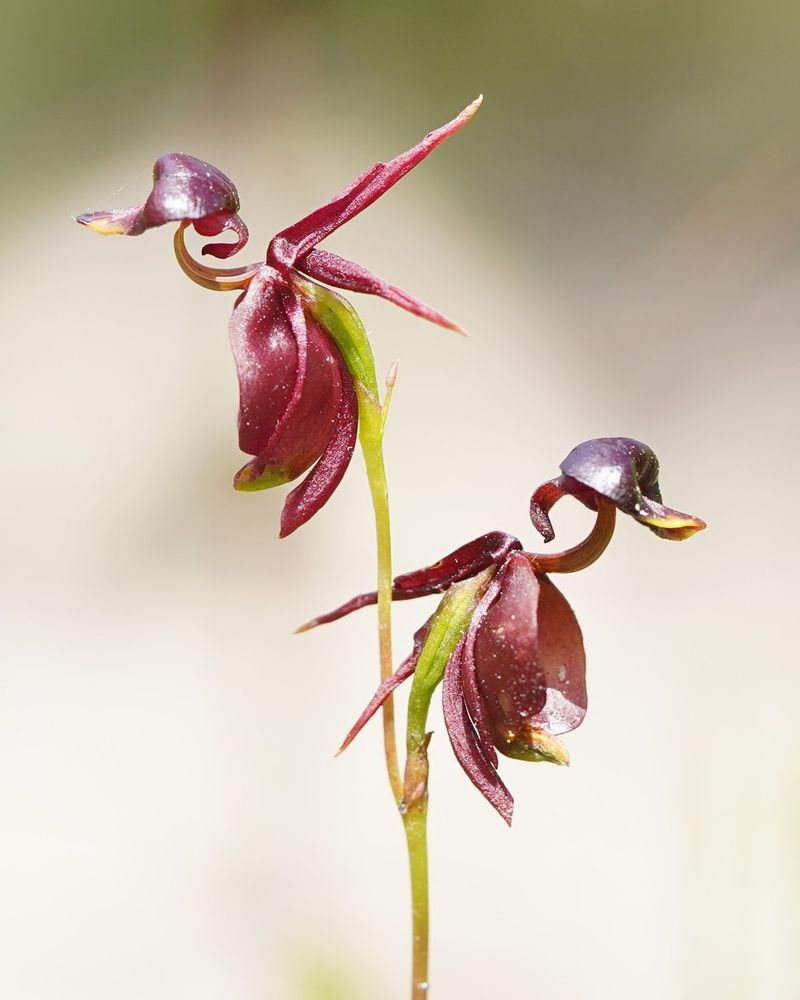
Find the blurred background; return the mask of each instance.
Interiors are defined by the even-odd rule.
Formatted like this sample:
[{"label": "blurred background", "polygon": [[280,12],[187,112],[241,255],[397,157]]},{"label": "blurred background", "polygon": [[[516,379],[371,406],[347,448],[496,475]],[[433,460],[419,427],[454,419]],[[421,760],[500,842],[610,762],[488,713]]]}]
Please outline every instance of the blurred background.
[{"label": "blurred background", "polygon": [[[682,546],[666,544],[626,519],[598,565],[561,585],[585,630],[591,711],[569,742],[570,770],[501,762],[518,807],[509,832],[457,768],[436,706],[431,754],[432,994],[441,1000],[544,997],[554,1000],[789,1000],[800,995],[800,754],[796,565],[798,314],[800,310],[800,11],[795,3],[500,1],[466,4],[175,0],[35,2],[5,6],[1,61],[4,152],[0,399],[3,414],[0,720],[0,995],[15,1000],[400,1000],[408,991],[408,902],[402,831],[391,806],[374,726],[339,760],[332,753],[376,685],[376,638],[372,611],[300,637],[291,628],[373,581],[370,507],[360,455],[329,505],[297,536],[277,542],[282,493],[235,494],[237,387],[225,329],[234,298],[197,289],[176,268],[166,229],[135,240],[103,240],[72,224],[74,213],[143,201],[156,157],[180,149],[215,163],[237,182],[251,235],[248,262],[276,231],[312,209],[372,162],[398,153],[484,92],[485,104],[472,123],[328,245],[458,318],[471,332],[465,341],[377,301],[357,300],[382,370],[401,359],[387,443],[398,571],[426,563],[481,532],[500,527],[539,547],[526,515],[529,495],[578,441],[607,434],[640,437],[660,454],[665,502],[705,517],[710,529]],[[431,606],[399,605],[394,637],[398,659]],[[571,545],[591,519],[566,505],[557,511],[558,538]]]}]

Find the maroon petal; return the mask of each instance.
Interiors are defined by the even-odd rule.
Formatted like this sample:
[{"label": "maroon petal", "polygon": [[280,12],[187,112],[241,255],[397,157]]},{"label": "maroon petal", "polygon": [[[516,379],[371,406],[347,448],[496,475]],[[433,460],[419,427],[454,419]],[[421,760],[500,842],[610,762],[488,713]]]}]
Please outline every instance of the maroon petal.
[{"label": "maroon petal", "polygon": [[377,295],[415,315],[448,329],[463,333],[462,328],[445,316],[404,291],[387,283],[359,265],[323,250],[313,249],[297,261],[297,268],[311,277],[335,287],[359,293]]},{"label": "maroon petal", "polygon": [[[530,517],[534,527],[543,538],[545,542],[551,542],[555,537],[555,532],[549,514],[550,509],[562,498],[568,494],[561,484],[563,477],[558,477],[539,486],[532,496],[530,503]],[[594,502],[591,493],[588,493],[586,503],[590,506]]]},{"label": "maroon petal", "polygon": [[601,438],[584,442],[572,450],[561,465],[562,476],[538,488],[531,499],[531,515],[534,525],[548,541],[554,536],[547,510],[561,497],[568,494],[574,496],[592,511],[597,509],[596,499],[598,495],[610,500],[620,510],[646,525],[661,537],[680,541],[705,528],[705,522],[694,516],[663,506],[658,480],[660,463],[653,451],[643,443],[630,438]]},{"label": "maroon petal", "polygon": [[356,443],[358,427],[358,415],[357,400],[350,375],[342,359],[338,358],[341,383],[341,396],[340,405],[328,443],[319,461],[301,484],[289,493],[282,510],[280,537],[285,537],[302,525],[324,506],[340,482],[350,462]]},{"label": "maroon petal", "polygon": [[490,728],[477,683],[474,652],[476,635],[485,618],[487,613],[498,597],[505,573],[504,565],[490,583],[476,608],[464,639],[460,668],[465,706],[476,730],[483,753],[489,762],[496,768],[498,761],[497,755],[493,742],[494,738]]},{"label": "maroon petal", "polygon": [[199,234],[207,236],[214,236],[226,231],[232,231],[237,235],[237,241],[230,243],[210,243],[204,245],[201,252],[219,259],[225,259],[240,251],[247,243],[249,236],[248,230],[242,219],[237,215],[220,214],[206,219],[197,220],[194,224],[196,230]]},{"label": "maroon petal", "polygon": [[522,549],[521,543],[515,537],[499,531],[492,531],[458,548],[430,566],[398,576],[394,582],[394,589],[401,592],[413,592],[414,596],[418,596],[442,592],[456,582],[460,582],[473,576],[492,565],[501,564],[510,551]]},{"label": "maroon petal", "polygon": [[537,609],[540,588],[538,580],[527,559],[522,554],[512,554],[505,565],[499,593],[480,624],[475,639],[475,677],[493,743],[501,753],[516,755],[516,745],[524,740],[523,730],[527,721],[544,707],[546,700],[545,677],[538,658],[538,632]]},{"label": "maroon petal", "polygon": [[230,340],[238,375],[240,398],[239,421],[239,447],[247,454],[256,455],[266,447],[292,396],[297,376],[298,352],[293,331],[282,305],[275,276],[268,268],[263,268],[252,280],[246,290],[237,300],[229,325]]},{"label": "maroon petal", "polygon": [[481,708],[488,737],[501,753],[514,757],[532,760],[546,759],[565,763],[566,753],[550,737],[572,730],[583,720],[586,709],[585,660],[581,632],[571,608],[557,589],[544,574],[534,572],[524,553],[511,553],[501,576],[496,579],[499,592],[474,628],[474,666],[468,662],[464,675],[466,692],[468,679],[474,675],[478,690],[466,698],[470,713],[476,722],[475,704]]},{"label": "maroon petal", "polygon": [[394,674],[381,683],[374,695],[354,725],[348,733],[338,752],[342,753],[397,687],[412,675],[415,670],[430,627],[430,618],[416,632],[413,639],[413,649]]},{"label": "maroon petal", "polygon": [[452,655],[445,670],[442,688],[443,712],[447,732],[456,757],[469,779],[506,822],[511,825],[513,813],[513,798],[499,776],[495,768],[486,757],[478,737],[466,709],[462,684],[461,658],[463,651],[463,639]]},{"label": "maroon petal", "polygon": [[[236,310],[231,325],[231,338],[240,381],[240,448],[257,456],[237,473],[233,484],[239,490],[255,490],[272,487],[297,477],[321,457],[329,442],[341,410],[343,391],[340,358],[329,337],[318,323],[306,315],[296,294],[275,272],[267,267],[258,289],[253,289],[254,279]],[[294,369],[290,370],[292,342],[294,346]]]},{"label": "maroon petal", "polygon": [[[395,601],[412,599],[442,592],[453,584],[467,579],[494,564],[501,564],[510,551],[521,549],[521,543],[514,537],[499,531],[494,531],[486,534],[460,547],[431,566],[395,577],[392,596]],[[339,619],[361,608],[377,603],[377,591],[358,595],[331,611],[315,618],[300,627],[297,631],[304,631]]]},{"label": "maroon petal", "polygon": [[238,216],[239,200],[237,191],[231,180],[214,166],[189,155],[180,153],[172,153],[161,157],[155,164],[153,172],[153,187],[144,205],[127,209],[92,212],[78,216],[77,221],[101,234],[138,235],[151,228],[175,221],[191,221],[199,233],[210,236],[217,235],[224,230],[233,229],[239,238],[234,244],[208,245],[202,251],[218,257],[228,257],[244,246],[248,236],[246,227]]},{"label": "maroon petal", "polygon": [[270,245],[267,260],[289,266],[336,230],[369,206],[432,152],[438,145],[465,125],[477,111],[482,99],[478,98],[453,120],[442,127],[427,134],[420,143],[386,163],[375,164],[329,202],[277,235]]},{"label": "maroon petal", "polygon": [[531,723],[552,735],[559,735],[577,728],[585,717],[587,706],[585,670],[585,654],[580,626],[568,602],[547,576],[538,573],[539,593],[537,608],[537,660],[546,689],[545,705],[531,717]]}]

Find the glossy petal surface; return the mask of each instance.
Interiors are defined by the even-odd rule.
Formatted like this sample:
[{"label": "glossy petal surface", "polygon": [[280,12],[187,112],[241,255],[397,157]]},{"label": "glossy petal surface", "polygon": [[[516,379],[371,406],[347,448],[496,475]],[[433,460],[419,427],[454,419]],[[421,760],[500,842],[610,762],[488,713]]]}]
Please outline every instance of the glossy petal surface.
[{"label": "glossy petal surface", "polygon": [[447,732],[455,755],[462,768],[474,785],[507,823],[511,824],[513,813],[513,798],[498,774],[494,763],[487,756],[485,748],[468,713],[464,695],[462,673],[463,640],[452,656],[445,671],[442,689],[443,711]]},{"label": "glossy petal surface", "polygon": [[557,500],[568,493],[593,510],[597,509],[595,497],[599,495],[613,502],[618,509],[646,525],[661,537],[673,540],[682,540],[705,528],[705,522],[694,516],[663,506],[659,482],[659,463],[653,451],[646,445],[631,438],[601,438],[584,442],[572,450],[561,465],[563,475],[539,487],[531,499],[531,517],[534,524],[547,541],[555,537],[548,511]]},{"label": "glossy petal surface", "polygon": [[358,429],[358,413],[356,396],[350,375],[342,359],[337,357],[341,383],[341,396],[338,410],[328,442],[320,459],[303,482],[288,495],[282,512],[280,536],[285,537],[307,522],[329,499],[337,487],[348,467],[356,444]]},{"label": "glossy petal surface", "polygon": [[306,316],[298,297],[266,267],[251,283],[234,310],[229,329],[240,387],[239,439],[242,450],[257,457],[236,474],[235,484],[238,489],[261,489],[294,479],[321,457],[332,434],[342,402],[343,389],[339,358],[328,336],[316,321]]},{"label": "glossy petal surface", "polygon": [[[443,592],[453,584],[468,579],[492,565],[501,565],[510,551],[521,550],[521,543],[515,537],[500,531],[493,531],[465,544],[431,565],[396,577],[393,583],[392,600],[407,600]],[[362,608],[377,603],[377,591],[358,595],[331,611],[311,620],[301,627],[300,632],[334,621]]]},{"label": "glossy petal surface", "polygon": [[149,229],[169,222],[192,221],[200,235],[215,236],[226,230],[234,230],[238,240],[231,244],[208,244],[202,251],[218,257],[227,257],[241,249],[247,243],[247,228],[238,216],[239,200],[237,191],[231,180],[216,167],[187,154],[171,153],[160,157],[153,168],[153,188],[144,205],[127,209],[92,212],[78,216],[77,221],[97,232],[106,235],[138,235]]},{"label": "glossy petal surface", "polygon": [[539,729],[553,736],[574,729],[582,720],[586,711],[585,658],[580,630],[569,605],[548,578],[534,572],[525,556],[514,553],[508,558],[498,597],[486,612],[475,637],[474,662],[475,677],[494,745],[508,756],[527,757],[532,743],[532,731]]}]

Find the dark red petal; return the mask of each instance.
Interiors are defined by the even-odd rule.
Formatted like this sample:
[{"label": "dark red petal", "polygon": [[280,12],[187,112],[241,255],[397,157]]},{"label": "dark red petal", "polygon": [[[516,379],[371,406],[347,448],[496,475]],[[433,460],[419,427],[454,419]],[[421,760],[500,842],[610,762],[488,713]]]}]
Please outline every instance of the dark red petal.
[{"label": "dark red petal", "polygon": [[356,443],[358,428],[358,413],[357,400],[350,375],[342,359],[338,358],[341,383],[341,400],[331,434],[324,452],[318,462],[301,484],[289,493],[282,511],[280,537],[285,537],[309,520],[328,500],[340,482],[350,462]]},{"label": "dark red petal", "polygon": [[548,577],[538,573],[539,593],[537,608],[537,662],[546,687],[546,700],[544,706],[529,719],[533,725],[557,736],[577,728],[585,717],[587,706],[585,670],[585,655],[581,630],[573,611],[564,597]]},{"label": "dark red petal", "polygon": [[474,785],[510,826],[513,814],[513,798],[485,754],[466,709],[462,684],[461,656],[463,651],[463,639],[452,655],[445,670],[442,688],[443,712],[447,732],[457,760]]},{"label": "dark red petal", "polygon": [[[280,383],[280,398],[285,404],[272,429],[268,439],[254,458],[235,477],[234,484],[237,489],[250,490],[267,488],[296,478],[322,456],[332,435],[341,407],[343,391],[340,358],[328,335],[314,319],[306,315],[296,293],[278,277],[274,277],[275,295],[271,311],[256,315],[247,332],[245,343],[251,350],[236,353],[240,376],[251,391],[242,395],[240,426],[248,430],[245,441],[250,446],[259,443],[270,429],[267,417],[275,416],[275,407],[264,391],[265,381],[274,384],[272,349],[273,334],[277,337],[279,373],[285,375],[285,342],[287,325],[294,339],[297,360],[291,392],[286,400],[286,377]],[[259,435],[250,433],[255,426]]]},{"label": "dark red petal", "polygon": [[412,651],[402,663],[396,672],[379,686],[375,694],[354,725],[348,733],[338,752],[343,752],[397,687],[412,675],[415,670],[430,627],[430,618],[414,634]]},{"label": "dark red petal", "polygon": [[480,702],[485,712],[486,722],[493,743],[502,754],[518,757],[528,743],[526,736],[530,721],[546,704],[546,679],[540,662],[537,609],[540,591],[540,583],[525,556],[513,552],[506,563],[498,597],[487,611],[476,632],[474,654],[474,670]]},{"label": "dark red petal", "polygon": [[254,276],[247,289],[236,303],[229,325],[230,340],[238,375],[240,398],[239,423],[239,447],[247,454],[256,455],[266,447],[293,394],[297,377],[297,346],[291,325],[282,305],[274,273],[266,267]]},{"label": "dark red petal", "polygon": [[505,573],[505,564],[490,583],[476,608],[464,639],[461,666],[462,683],[465,705],[478,735],[483,752],[489,762],[496,767],[498,762],[497,754],[493,743],[494,739],[477,683],[475,661],[475,638],[487,614],[499,595]]},{"label": "dark red petal", "polygon": [[448,329],[463,333],[462,328],[442,314],[404,291],[387,283],[359,265],[344,259],[326,251],[316,249],[310,251],[297,261],[297,268],[311,277],[335,287],[359,293],[377,295],[415,315]]},{"label": "dark red petal", "polygon": [[[221,214],[220,216],[211,217],[215,222],[214,226],[208,225],[209,219],[197,220],[194,224],[196,231],[202,235],[213,236],[225,231],[233,231],[237,237],[237,241],[230,243],[210,243],[204,245],[201,252],[219,259],[227,259],[241,250],[248,243],[249,234],[246,225],[238,215]],[[220,226],[216,226],[216,219],[220,222]]]},{"label": "dark red petal", "polygon": [[522,549],[521,543],[514,537],[499,531],[493,531],[477,538],[456,549],[435,563],[421,569],[398,576],[394,582],[394,589],[400,592],[413,592],[414,596],[418,596],[442,592],[455,583],[469,578],[492,565],[502,563],[510,551]]},{"label": "dark red petal", "polygon": [[[442,592],[454,583],[465,580],[494,564],[500,564],[510,551],[521,549],[521,543],[514,537],[502,532],[494,531],[467,543],[430,566],[398,576],[394,581],[392,597],[395,601],[412,599]],[[297,630],[304,631],[339,619],[359,609],[377,603],[377,591],[357,595],[335,609],[311,620]]]},{"label": "dark red petal", "polygon": [[329,202],[277,235],[268,251],[268,261],[292,265],[297,259],[370,205],[424,159],[442,142],[461,128],[471,119],[481,102],[480,97],[454,119],[442,127],[427,134],[420,143],[386,163],[375,164]]}]

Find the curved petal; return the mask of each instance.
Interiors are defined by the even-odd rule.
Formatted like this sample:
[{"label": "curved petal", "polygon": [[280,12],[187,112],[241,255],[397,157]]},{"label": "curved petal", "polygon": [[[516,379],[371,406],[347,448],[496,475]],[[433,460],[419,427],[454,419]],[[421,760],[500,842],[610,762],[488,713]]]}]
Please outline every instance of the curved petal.
[{"label": "curved petal", "polygon": [[543,729],[551,735],[559,735],[577,728],[585,717],[587,706],[585,670],[585,654],[580,626],[568,602],[546,575],[537,574],[539,592],[536,610],[537,620],[537,661],[546,689],[546,701],[542,708],[529,718],[532,725]]},{"label": "curved petal", "polygon": [[290,265],[336,230],[369,206],[423,160],[443,141],[467,124],[479,107],[482,100],[480,96],[450,122],[428,134],[415,146],[387,162],[374,165],[326,204],[278,234],[270,245],[267,260]]},{"label": "curved petal", "polygon": [[318,462],[304,481],[287,496],[281,517],[280,537],[285,537],[305,523],[324,506],[340,482],[350,462],[356,443],[358,428],[358,411],[357,400],[350,375],[342,359],[337,356],[341,383],[341,397],[339,409],[326,448]]},{"label": "curved petal", "polygon": [[201,252],[204,255],[209,255],[219,259],[226,259],[240,251],[248,243],[249,233],[244,221],[236,214],[232,215],[223,213],[195,221],[194,226],[198,234],[206,236],[215,236],[227,231],[233,231],[237,237],[236,241],[231,243],[209,243],[204,245]]},{"label": "curved petal", "polygon": [[419,317],[456,332],[464,332],[462,328],[441,313],[402,290],[385,282],[360,265],[342,258],[325,250],[313,249],[297,261],[297,268],[314,279],[339,288],[360,293],[377,295]]},{"label": "curved petal", "polygon": [[[399,601],[441,593],[453,584],[468,579],[492,565],[500,565],[510,551],[521,550],[521,543],[515,537],[499,531],[494,531],[486,534],[458,548],[430,566],[398,576],[393,582],[392,600]],[[303,631],[334,621],[362,608],[377,603],[377,591],[358,595],[328,613],[318,616],[301,626],[297,631]]]},{"label": "curved petal", "polygon": [[486,799],[497,811],[507,824],[511,825],[513,813],[513,798],[499,776],[495,767],[487,758],[466,708],[462,683],[461,657],[463,653],[464,639],[452,655],[446,667],[442,686],[443,714],[448,735],[456,758],[471,781]]},{"label": "curved petal", "polygon": [[510,551],[522,549],[521,543],[515,537],[499,531],[492,531],[461,546],[443,557],[435,563],[421,569],[400,575],[394,579],[394,589],[401,592],[412,593],[416,596],[439,593],[449,588],[452,584],[468,579],[490,566],[502,563]]},{"label": "curved petal", "polygon": [[374,695],[345,738],[337,753],[342,753],[350,744],[364,726],[374,715],[396,688],[414,673],[423,647],[428,635],[431,619],[428,619],[414,634],[412,651],[393,675],[380,684]]},{"label": "curved petal", "polygon": [[464,646],[460,662],[461,680],[465,705],[477,733],[482,752],[492,766],[496,767],[498,762],[497,754],[494,745],[494,740],[477,682],[475,660],[475,639],[478,631],[485,619],[487,612],[497,599],[501,588],[506,569],[505,564],[490,583],[474,612],[473,617],[464,639]]},{"label": "curved petal", "polygon": [[238,318],[231,323],[231,338],[240,379],[240,448],[257,456],[237,473],[233,484],[239,491],[269,488],[297,477],[321,457],[331,437],[341,406],[343,389],[339,356],[322,327],[306,315],[296,294],[276,273],[265,267],[266,276],[254,291],[255,278],[237,308]]},{"label": "curved petal", "polygon": [[546,677],[539,659],[539,643],[537,610],[540,593],[540,581],[523,554],[512,553],[506,563],[497,598],[488,609],[476,632],[474,652],[474,673],[492,741],[500,752],[510,756],[519,756],[526,746],[526,731],[529,720],[544,708],[546,701]]},{"label": "curved petal", "polygon": [[293,331],[283,309],[273,272],[265,267],[254,276],[245,292],[238,299],[229,323],[230,344],[236,365],[240,391],[239,428],[239,446],[246,454],[257,455],[266,447],[291,400],[297,377],[298,351]]}]

